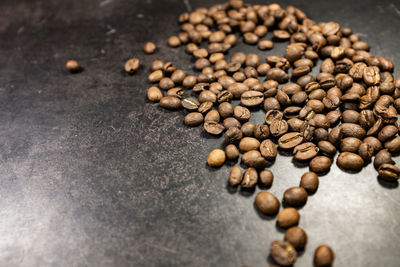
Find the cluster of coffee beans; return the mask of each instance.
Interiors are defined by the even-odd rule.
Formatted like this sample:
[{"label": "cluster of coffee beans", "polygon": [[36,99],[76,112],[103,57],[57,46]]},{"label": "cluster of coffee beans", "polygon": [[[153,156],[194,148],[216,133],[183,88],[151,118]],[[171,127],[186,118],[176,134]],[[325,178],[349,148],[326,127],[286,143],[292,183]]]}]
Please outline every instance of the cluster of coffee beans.
[{"label": "cluster of coffee beans", "polygon": [[[185,44],[185,51],[195,57],[194,69],[201,72],[195,76],[175,67],[173,63],[157,60],[152,63],[152,73],[148,76],[149,82],[159,84],[148,89],[147,96],[150,101],[159,102],[161,107],[172,110],[184,109],[185,113],[184,124],[188,126],[202,126],[207,134],[225,136],[225,150],[215,149],[208,155],[207,164],[213,167],[222,166],[226,160],[236,160],[241,156],[241,163],[248,168],[244,171],[235,165],[230,172],[229,184],[249,191],[259,184],[270,188],[275,175],[267,168],[275,159],[279,150],[293,154],[295,161],[309,164],[310,171],[302,176],[299,185],[287,189],[282,196],[288,207],[280,211],[280,202],[277,197],[265,190],[255,196],[255,206],[263,215],[276,216],[278,226],[286,230],[285,241],[274,241],[270,247],[270,255],[280,266],[290,266],[296,261],[297,251],[305,248],[307,241],[306,232],[298,226],[300,215],[296,208],[305,205],[309,195],[316,192],[319,182],[318,174],[328,172],[337,153],[337,165],[345,171],[359,171],[372,160],[380,178],[390,182],[397,182],[400,173],[391,156],[400,152],[400,138],[398,134],[397,113],[400,108],[400,80],[393,77],[394,64],[388,58],[374,56],[370,51],[370,46],[349,28],[345,28],[334,22],[316,23],[295,7],[289,6],[284,9],[278,4],[262,5],[248,5],[239,0],[232,0],[227,3],[198,9],[191,13],[184,13],[179,18],[181,33],[168,39],[168,45],[175,48]],[[263,58],[256,54],[235,53],[227,60],[228,51],[238,43],[240,36],[246,44],[257,45],[260,50],[273,49],[274,42],[289,41],[284,56],[268,56]],[[315,250],[314,259],[315,266],[332,266],[335,255],[329,246],[322,245]],[[265,112],[265,122],[258,124],[249,121],[253,112],[262,108]],[[310,74],[320,58],[322,62],[319,74],[315,76]],[[126,68],[128,72],[136,70],[139,62],[131,61]],[[269,30],[273,33],[273,40],[261,40]],[[153,53],[156,45],[146,45],[145,52]],[[186,97],[188,91],[191,95]]]}]

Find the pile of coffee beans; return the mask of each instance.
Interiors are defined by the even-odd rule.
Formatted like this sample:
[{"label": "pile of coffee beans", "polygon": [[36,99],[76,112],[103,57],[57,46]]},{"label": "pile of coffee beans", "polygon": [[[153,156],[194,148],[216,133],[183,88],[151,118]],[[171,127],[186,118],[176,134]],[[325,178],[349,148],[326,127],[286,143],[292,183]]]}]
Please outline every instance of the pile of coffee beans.
[{"label": "pile of coffee beans", "polygon": [[[185,51],[194,57],[194,70],[201,72],[197,75],[189,75],[170,62],[153,61],[148,81],[155,84],[148,89],[147,96],[150,101],[159,102],[161,107],[172,110],[184,110],[184,124],[191,127],[201,125],[206,133],[217,136],[223,135],[226,144],[225,150],[215,149],[209,155],[207,160],[208,166],[219,167],[226,161],[240,160],[247,170],[234,165],[227,180],[232,187],[240,186],[243,190],[252,190],[259,184],[263,188],[272,186],[274,175],[267,167],[276,159],[279,150],[293,155],[294,161],[309,165],[310,171],[303,175],[299,184],[287,189],[282,195],[286,208],[280,211],[281,203],[277,197],[266,191],[259,192],[255,197],[254,203],[259,212],[267,216],[276,216],[277,225],[286,230],[284,241],[278,240],[271,243],[270,254],[277,264],[285,267],[295,263],[298,251],[305,249],[307,242],[307,233],[298,225],[301,217],[296,208],[306,205],[309,196],[317,191],[319,183],[318,174],[328,173],[337,153],[336,164],[344,171],[357,172],[372,161],[380,179],[390,182],[397,182],[400,173],[391,156],[400,152],[400,139],[397,121],[400,108],[400,79],[393,78],[394,63],[387,58],[374,56],[370,51],[370,45],[350,29],[333,22],[317,23],[307,17],[305,13],[293,6],[282,8],[279,4],[261,5],[249,5],[240,0],[232,0],[227,3],[205,8],[198,8],[194,12],[181,14],[179,20],[181,32],[166,41],[171,48],[185,45]],[[237,52],[228,59],[229,51],[240,39],[262,51],[274,49],[274,42],[288,42],[284,56],[265,56]],[[322,245],[315,249],[314,266],[332,266],[335,254],[328,245]],[[258,124],[249,121],[253,112],[260,109],[265,111],[265,120]],[[125,66],[126,72],[135,72],[139,66],[138,59],[130,59]],[[157,49],[154,44],[148,43],[143,50],[147,53],[152,53]],[[321,59],[320,73],[315,76],[310,74]],[[273,40],[261,40],[269,32],[273,33]]]}]

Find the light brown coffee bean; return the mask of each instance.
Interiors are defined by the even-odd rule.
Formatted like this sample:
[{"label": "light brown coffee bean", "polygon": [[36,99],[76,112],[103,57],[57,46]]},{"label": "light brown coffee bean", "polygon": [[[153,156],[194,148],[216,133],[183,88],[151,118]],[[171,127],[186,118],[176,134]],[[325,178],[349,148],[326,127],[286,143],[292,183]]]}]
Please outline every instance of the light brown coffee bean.
[{"label": "light brown coffee bean", "polygon": [[313,172],[307,172],[303,174],[301,178],[300,185],[302,187],[309,193],[307,194],[314,194],[318,188],[319,184],[319,179],[317,174]]},{"label": "light brown coffee bean", "polygon": [[204,118],[202,114],[198,112],[191,112],[193,113],[189,113],[185,116],[184,121],[185,125],[193,127],[196,126],[200,125],[203,122]]},{"label": "light brown coffee bean", "polygon": [[304,249],[307,243],[307,237],[306,233],[302,228],[298,226],[294,226],[286,230],[285,235],[285,241],[289,242],[296,250],[300,250]]},{"label": "light brown coffee bean", "polygon": [[258,179],[258,174],[255,168],[251,167],[244,172],[243,179],[241,183],[241,187],[247,189],[249,189],[254,188],[257,183]]},{"label": "light brown coffee bean", "polygon": [[293,265],[297,258],[297,253],[294,247],[288,242],[287,242],[279,240],[272,242],[270,246],[270,254],[274,261],[281,266],[289,266]]},{"label": "light brown coffee bean", "polygon": [[272,193],[266,192],[259,192],[256,196],[254,202],[255,205],[258,211],[259,211],[263,214],[269,216],[273,216],[277,214],[279,210],[280,206],[280,202],[279,201]]},{"label": "light brown coffee bean", "polygon": [[296,225],[299,221],[300,219],[300,215],[296,209],[294,208],[285,208],[278,214],[277,219],[277,223],[279,227],[286,228]]},{"label": "light brown coffee bean", "polygon": [[156,87],[152,86],[154,87],[150,87],[147,92],[147,97],[149,101],[154,102],[159,102],[163,96],[162,92]]},{"label": "light brown coffee bean", "polygon": [[236,186],[240,184],[242,180],[243,177],[241,169],[237,166],[234,166],[231,170],[228,181],[231,186]]},{"label": "light brown coffee bean", "polygon": [[325,156],[317,156],[312,159],[309,164],[311,172],[312,171],[318,173],[323,173],[329,171],[330,167],[332,164],[332,163],[331,159]]},{"label": "light brown coffee bean", "polygon": [[209,155],[208,154],[207,162],[209,166],[214,167],[219,167],[223,165],[225,161],[226,156],[224,151],[220,149],[216,149],[212,151],[211,151]]}]

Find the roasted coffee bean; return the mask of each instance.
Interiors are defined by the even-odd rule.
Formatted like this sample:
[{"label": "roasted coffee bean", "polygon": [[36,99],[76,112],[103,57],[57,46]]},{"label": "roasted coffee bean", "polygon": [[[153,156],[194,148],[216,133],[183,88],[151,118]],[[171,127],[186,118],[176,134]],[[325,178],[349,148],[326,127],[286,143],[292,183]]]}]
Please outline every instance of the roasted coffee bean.
[{"label": "roasted coffee bean", "polygon": [[386,142],[385,141],[384,147],[391,153],[392,153],[396,154],[400,152],[400,136],[398,136],[394,138]]},{"label": "roasted coffee bean", "polygon": [[358,150],[358,154],[362,157],[365,162],[369,162],[371,159],[374,153],[374,149],[373,148],[370,144],[366,143],[362,143],[359,148]]},{"label": "roasted coffee bean", "polygon": [[307,236],[305,231],[301,228],[297,226],[296,226],[289,228],[285,233],[285,241],[289,242],[296,250],[300,250],[304,249],[307,243]]},{"label": "roasted coffee bean", "polygon": [[323,140],[325,141],[319,141],[318,143],[318,147],[319,149],[322,153],[323,154],[327,156],[333,157],[336,153],[336,148],[331,142],[327,141]]},{"label": "roasted coffee bean", "polygon": [[212,109],[213,105],[213,104],[214,103],[206,101],[208,102],[204,102],[199,105],[198,110],[200,113],[204,114],[208,112]]},{"label": "roasted coffee bean", "polygon": [[181,99],[184,93],[184,90],[181,88],[175,87],[173,88],[172,88],[168,90],[166,95],[169,96],[174,96],[180,99]]},{"label": "roasted coffee bean", "polygon": [[[127,60],[124,67],[126,72],[132,74],[136,72],[139,69],[140,65],[140,60],[137,58],[132,58],[128,60]],[[69,69],[73,69],[73,72],[79,71],[80,69],[80,68],[79,64],[75,61],[68,61],[67,64],[67,70],[69,65]],[[77,64],[73,63],[76,62]],[[151,81],[150,78],[149,80]]]},{"label": "roasted coffee bean", "polygon": [[288,129],[288,125],[286,121],[287,120],[279,119],[274,119],[270,125],[270,134],[275,137],[277,137],[281,136],[286,133],[287,133]]},{"label": "roasted coffee bean", "polygon": [[297,105],[301,105],[307,100],[308,96],[304,91],[300,91],[302,92],[298,92],[292,95],[291,100],[293,104]]},{"label": "roasted coffee bean", "polygon": [[304,52],[304,48],[302,46],[298,45],[289,45],[286,49],[286,58],[291,62],[293,62],[301,58]]},{"label": "roasted coffee bean", "polygon": [[192,88],[197,82],[197,77],[189,75],[190,76],[186,76],[182,82],[183,87],[188,88]]},{"label": "roasted coffee bean", "polygon": [[201,124],[203,122],[204,118],[202,114],[198,112],[191,112],[193,113],[189,113],[185,116],[184,121],[185,125],[190,126],[197,126]]},{"label": "roasted coffee bean", "polygon": [[[125,64],[125,71],[129,73],[134,73],[139,67],[139,59],[136,58],[128,60]],[[82,69],[82,68],[79,63],[75,60],[68,60],[65,65],[66,69],[71,73],[77,73],[81,71]]]},{"label": "roasted coffee bean", "polygon": [[224,151],[220,149],[216,149],[212,151],[211,151],[209,155],[208,154],[207,162],[209,166],[214,167],[219,167],[223,165],[225,161],[226,156]]},{"label": "roasted coffee bean", "polygon": [[376,122],[375,119],[373,112],[370,110],[362,110],[360,113],[359,118],[359,122],[362,127],[366,129],[368,129],[372,127],[375,123]]},{"label": "roasted coffee bean", "polygon": [[267,138],[268,138],[269,134],[269,127],[267,125],[263,124],[257,124],[254,130],[254,137],[258,139],[259,140],[263,140]]},{"label": "roasted coffee bean", "polygon": [[242,180],[243,177],[241,169],[237,166],[234,166],[231,170],[228,181],[231,186],[236,186],[240,184]]},{"label": "roasted coffee bean", "polygon": [[278,82],[279,83],[285,83],[288,81],[289,77],[289,75],[283,70],[279,68],[271,68],[267,73],[267,79],[274,80]]},{"label": "roasted coffee bean", "polygon": [[270,254],[274,261],[281,266],[289,266],[293,265],[297,258],[297,253],[295,249],[290,243],[285,241],[278,240],[273,242],[272,242],[270,246]]},{"label": "roasted coffee bean", "polygon": [[317,142],[324,140],[328,140],[328,138],[329,134],[327,130],[323,128],[316,128],[314,132],[314,138],[316,142]]},{"label": "roasted coffee bean", "polygon": [[256,68],[261,64],[260,59],[260,57],[256,54],[248,54],[246,58],[245,64],[246,66],[250,66]]},{"label": "roasted coffee bean", "polygon": [[296,132],[300,132],[301,128],[302,125],[304,121],[301,120],[297,118],[292,118],[287,121],[289,128],[290,131]]},{"label": "roasted coffee bean", "polygon": [[374,166],[377,170],[382,164],[395,164],[395,162],[393,161],[391,153],[386,149],[382,149],[384,150],[380,150],[375,156],[374,162]]},{"label": "roasted coffee bean", "polygon": [[360,139],[352,137],[348,137],[341,140],[340,151],[343,152],[350,152],[357,153],[362,142]]},{"label": "roasted coffee bean", "polygon": [[393,138],[398,132],[398,128],[396,126],[392,125],[388,125],[384,127],[383,127],[381,131],[378,134],[378,139],[382,142],[384,142],[388,140]]},{"label": "roasted coffee bean", "polygon": [[175,85],[173,81],[169,78],[167,77],[162,78],[159,82],[159,87],[164,90],[168,90],[174,87]]},{"label": "roasted coffee bean", "polygon": [[272,41],[268,40],[263,40],[258,43],[258,48],[261,50],[269,50],[273,48],[274,47],[274,43]]},{"label": "roasted coffee bean", "polygon": [[256,169],[252,167],[249,167],[244,173],[243,178],[241,183],[241,187],[247,189],[249,189],[254,188],[257,183],[258,179],[258,174]]},{"label": "roasted coffee bean", "polygon": [[250,137],[245,137],[243,138],[242,138],[239,144],[239,149],[246,152],[252,150],[256,150],[260,147],[260,143],[256,138]]},{"label": "roasted coffee bean", "polygon": [[210,110],[206,115],[204,118],[204,121],[207,122],[209,121],[218,122],[220,121],[220,115],[218,111],[216,110]]},{"label": "roasted coffee bean", "polygon": [[290,34],[290,33],[284,30],[274,30],[273,33],[274,37],[281,40],[285,40],[289,39],[291,35]]},{"label": "roasted coffee bean", "polygon": [[318,152],[318,148],[317,147],[314,143],[308,142],[296,146],[293,151],[294,157],[296,160],[301,161],[306,161],[310,160],[316,156],[317,156]]},{"label": "roasted coffee bean", "polygon": [[277,223],[279,227],[286,228],[296,225],[297,225],[300,219],[300,215],[296,209],[294,208],[285,208],[278,214],[277,219]]},{"label": "roasted coffee bean", "polygon": [[287,94],[280,90],[278,90],[276,96],[277,99],[280,104],[280,105],[285,106],[290,105],[291,101],[289,96]]},{"label": "roasted coffee bean", "polygon": [[331,126],[336,124],[341,118],[342,113],[338,110],[334,110],[329,112],[326,114],[326,116]]},{"label": "roasted coffee bean", "polygon": [[275,145],[270,139],[266,139],[261,143],[260,148],[261,155],[265,158],[269,160],[272,160],[276,158],[278,152]]},{"label": "roasted coffee bean", "polygon": [[333,265],[334,259],[334,254],[332,250],[329,246],[325,245],[318,246],[314,253],[314,263],[316,267],[329,267]]},{"label": "roasted coffee bean", "polygon": [[340,125],[340,127],[341,129],[344,137],[354,137],[359,139],[363,139],[365,137],[366,133],[366,132],[360,125],[353,123],[344,123]]},{"label": "roasted coffee bean", "polygon": [[323,99],[327,96],[327,92],[326,94],[325,90],[321,89],[317,89],[310,92],[310,94],[308,96],[309,99],[314,99],[318,100],[323,101]]},{"label": "roasted coffee bean", "polygon": [[300,129],[300,133],[301,133],[305,141],[309,141],[313,138],[315,130],[315,127],[311,126],[308,122],[309,121],[304,121]]},{"label": "roasted coffee bean", "polygon": [[265,76],[270,68],[271,68],[269,64],[267,63],[262,63],[264,64],[260,64],[257,68],[258,77],[259,76]]},{"label": "roasted coffee bean", "polygon": [[154,87],[150,87],[147,92],[147,98],[152,102],[159,102],[163,96],[162,92],[156,87],[152,86]]},{"label": "roasted coffee bean", "polygon": [[316,114],[313,118],[309,120],[309,124],[314,127],[317,128],[321,128],[328,129],[330,127],[330,123],[326,116],[322,114]]},{"label": "roasted coffee bean", "polygon": [[152,42],[147,42],[144,47],[144,49],[143,49],[146,54],[152,54],[154,53],[156,49],[156,45]]},{"label": "roasted coffee bean", "polygon": [[234,117],[238,120],[242,122],[244,121],[248,121],[250,119],[251,115],[250,111],[246,108],[241,106],[236,106],[234,109]]},{"label": "roasted coffee bean", "polygon": [[281,120],[283,117],[283,113],[281,111],[277,110],[273,109],[275,110],[271,110],[267,111],[265,118],[265,122],[270,125],[275,120]]},{"label": "roasted coffee bean", "polygon": [[242,163],[249,167],[253,167],[259,169],[265,168],[267,166],[268,162],[264,157],[262,157],[260,152],[256,150],[251,150],[253,151],[249,151],[243,154],[241,158]]},{"label": "roasted coffee bean", "polygon": [[256,126],[256,124],[252,122],[247,122],[242,125],[241,130],[244,136],[252,136],[254,135],[254,131]]},{"label": "roasted coffee bean", "polygon": [[317,156],[312,159],[309,164],[311,172],[312,171],[318,173],[323,173],[329,171],[330,167],[332,164],[332,162],[330,158],[325,156]]},{"label": "roasted coffee bean", "polygon": [[225,127],[217,122],[212,121],[208,121],[204,123],[204,128],[207,133],[214,135],[218,135],[220,134],[224,131]]},{"label": "roasted coffee bean", "polygon": [[181,45],[181,41],[180,40],[177,36],[172,36],[168,38],[168,45],[171,47],[175,48]]},{"label": "roasted coffee bean", "polygon": [[160,60],[155,60],[152,62],[151,69],[152,71],[161,70],[163,65],[165,64]]},{"label": "roasted coffee bean", "polygon": [[286,149],[291,149],[297,146],[303,142],[303,136],[298,132],[293,132],[285,134],[279,138],[278,143],[280,148],[283,149],[288,150]]},{"label": "roasted coffee bean", "polygon": [[262,92],[254,91],[247,91],[243,93],[242,92],[240,102],[243,106],[248,107],[255,107],[260,105],[264,100],[264,96]]},{"label": "roasted coffee bean", "polygon": [[233,95],[229,91],[225,90],[222,91],[217,94],[217,102],[220,103],[228,102],[232,100],[233,99]]},{"label": "roasted coffee bean", "polygon": [[376,137],[368,136],[370,137],[366,137],[363,141],[364,143],[368,143],[373,149],[373,154],[375,154],[381,150],[382,148],[382,144]]},{"label": "roasted coffee bean", "polygon": [[368,136],[377,135],[382,128],[383,126],[383,120],[380,118],[377,119],[379,120],[376,120],[372,127],[368,130],[367,134]]},{"label": "roasted coffee bean", "polygon": [[341,169],[353,171],[360,171],[362,167],[364,164],[364,160],[357,154],[349,152],[344,152],[340,153],[337,159],[337,164]]},{"label": "roasted coffee bean", "polygon": [[279,110],[280,109],[280,105],[278,101],[278,100],[273,97],[269,97],[264,100],[264,102],[263,107],[265,111],[275,110]]},{"label": "roasted coffee bean", "polygon": [[243,83],[239,83],[235,82],[235,83],[229,85],[227,90],[231,93],[232,93],[233,97],[236,99],[240,98],[242,94],[249,90],[248,86]]},{"label": "roasted coffee bean", "polygon": [[280,206],[280,202],[279,201],[272,193],[266,192],[259,192],[256,196],[254,202],[255,205],[258,210],[259,211],[263,214],[269,216],[273,216],[277,214],[279,210]]},{"label": "roasted coffee bean", "polygon": [[160,106],[164,108],[172,110],[176,110],[180,108],[181,108],[181,101],[179,98],[172,96],[165,96],[160,99]]},{"label": "roasted coffee bean", "polygon": [[301,178],[300,185],[302,187],[309,193],[307,194],[313,194],[318,188],[319,184],[319,180],[318,175],[314,172],[307,172],[303,174]]},{"label": "roasted coffee bean", "polygon": [[235,145],[231,144],[230,144],[228,145],[227,145],[225,149],[226,157],[230,160],[236,160],[239,156],[240,155],[239,151]]},{"label": "roasted coffee bean", "polygon": [[231,127],[224,133],[225,142],[229,144],[233,143],[233,144],[237,143],[243,138],[243,134],[241,130],[237,127]]},{"label": "roasted coffee bean", "polygon": [[259,177],[259,181],[262,186],[267,187],[271,187],[271,186],[273,182],[274,176],[271,170],[266,169],[261,171],[260,170]]},{"label": "roasted coffee bean", "polygon": [[364,82],[369,85],[375,85],[380,83],[380,71],[378,67],[374,66],[364,67],[363,76]]},{"label": "roasted coffee bean", "polygon": [[233,107],[230,103],[226,102],[222,102],[218,107],[218,111],[221,116],[222,117],[224,118],[229,117],[233,115]]},{"label": "roasted coffee bean", "polygon": [[306,190],[302,187],[294,187],[287,189],[284,193],[284,199],[285,203],[291,206],[304,206],[307,201],[308,196]]},{"label": "roasted coffee bean", "polygon": [[392,164],[381,164],[378,170],[379,178],[383,179],[390,182],[395,182],[399,179],[400,169]]}]

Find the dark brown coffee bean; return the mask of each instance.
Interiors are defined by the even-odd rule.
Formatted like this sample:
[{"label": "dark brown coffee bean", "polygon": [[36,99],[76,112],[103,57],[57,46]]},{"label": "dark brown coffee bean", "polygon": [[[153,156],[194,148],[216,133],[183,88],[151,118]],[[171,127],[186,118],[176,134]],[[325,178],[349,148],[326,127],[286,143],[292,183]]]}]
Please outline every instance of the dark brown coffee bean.
[{"label": "dark brown coffee bean", "polygon": [[338,110],[334,110],[329,112],[328,112],[326,116],[331,125],[331,126],[337,123],[341,118],[342,113]]},{"label": "dark brown coffee bean", "polygon": [[286,149],[291,149],[297,146],[303,142],[303,136],[298,132],[293,132],[285,134],[279,138],[278,143],[280,148],[283,149],[288,150]]},{"label": "dark brown coffee bean", "polygon": [[287,94],[280,90],[278,90],[277,93],[276,97],[278,101],[281,104],[279,105],[285,106],[290,105],[291,101],[289,96]]},{"label": "dark brown coffee bean", "polygon": [[381,164],[378,170],[379,178],[383,179],[390,182],[395,182],[399,179],[400,169],[392,164]]},{"label": "dark brown coffee bean", "polygon": [[279,83],[285,83],[288,81],[289,77],[289,75],[283,70],[279,68],[271,68],[267,73],[267,79],[274,80],[278,82]]},{"label": "dark brown coffee bean", "polygon": [[278,199],[272,194],[268,192],[259,192],[256,196],[254,202],[255,205],[258,210],[259,211],[263,214],[269,216],[273,216],[277,214],[279,210],[280,206],[280,203]]},{"label": "dark brown coffee bean", "polygon": [[341,169],[355,171],[360,171],[364,164],[364,160],[357,154],[349,152],[343,152],[341,153],[340,153],[337,159],[337,164]]},{"label": "dark brown coffee bean", "polygon": [[278,100],[273,97],[269,97],[264,100],[264,102],[263,107],[265,111],[275,110],[279,110],[281,108],[279,103]]},{"label": "dark brown coffee bean", "polygon": [[333,157],[336,153],[336,148],[331,142],[327,141],[323,140],[325,141],[319,141],[318,143],[318,147],[319,149],[322,153],[323,154],[327,156]]},{"label": "dark brown coffee bean", "polygon": [[363,75],[364,82],[369,85],[375,85],[380,83],[380,71],[378,67],[374,66],[371,66],[364,68]]},{"label": "dark brown coffee bean", "polygon": [[289,128],[290,131],[296,132],[300,132],[301,128],[302,125],[304,121],[301,120],[297,118],[292,118],[287,121]]},{"label": "dark brown coffee bean", "polygon": [[[125,71],[131,74],[135,72],[139,69],[139,65],[140,65],[139,59],[135,58],[128,60],[125,64]],[[82,68],[79,63],[75,60],[68,60],[65,66],[68,72],[69,71],[71,73],[77,73],[81,71],[82,69]]]},{"label": "dark brown coffee bean", "polygon": [[249,151],[243,154],[241,159],[242,163],[249,167],[257,168],[258,169],[262,169],[266,167],[268,163],[268,161],[263,157],[262,157],[260,152],[256,150],[251,150],[253,151]]},{"label": "dark brown coffee bean", "polygon": [[300,250],[304,249],[307,243],[307,236],[305,231],[301,228],[297,226],[296,226],[289,228],[285,233],[285,241],[289,242],[296,250]]},{"label": "dark brown coffee bean", "polygon": [[300,219],[300,215],[296,209],[294,208],[285,208],[278,214],[277,219],[277,223],[279,227],[286,228],[296,225],[297,225]]},{"label": "dark brown coffee bean", "polygon": [[394,138],[386,142],[385,141],[384,147],[391,153],[392,153],[396,154],[400,152],[400,136],[398,136]]},{"label": "dark brown coffee bean", "polygon": [[274,43],[272,41],[268,40],[263,40],[258,43],[258,48],[261,50],[269,50],[273,48],[274,47]]},{"label": "dark brown coffee bean", "polygon": [[310,93],[308,97],[310,99],[314,99],[318,100],[323,101],[323,99],[327,96],[327,92],[326,94],[325,90],[321,89],[317,89],[310,92]]},{"label": "dark brown coffee bean", "polygon": [[380,118],[379,117],[377,121],[376,119],[375,125],[374,123],[373,126],[368,130],[367,134],[368,136],[377,135],[382,128],[383,126],[383,120]]},{"label": "dark brown coffee bean", "polygon": [[175,87],[173,88],[172,88],[168,90],[166,95],[169,96],[174,96],[180,99],[181,99],[184,93],[184,90],[181,88]]},{"label": "dark brown coffee bean", "polygon": [[243,106],[248,107],[255,107],[260,105],[264,100],[264,96],[262,92],[254,91],[247,91],[243,93],[242,92],[240,102]]},{"label": "dark brown coffee bean", "polygon": [[244,92],[249,91],[248,85],[247,87],[244,83],[238,83],[236,82],[230,85],[229,86],[227,90],[231,93],[232,93],[233,97],[237,99],[241,97],[241,96]]},{"label": "dark brown coffee bean", "polygon": [[329,134],[327,130],[323,128],[316,128],[314,132],[314,140],[317,142],[324,140],[328,140]]},{"label": "dark brown coffee bean", "polygon": [[152,86],[154,87],[150,87],[147,92],[147,98],[152,102],[159,102],[163,96],[162,92],[156,87]]},{"label": "dark brown coffee bean", "polygon": [[267,187],[271,187],[271,186],[273,182],[274,176],[271,170],[265,169],[266,170],[262,170],[259,174],[259,181],[262,186]]},{"label": "dark brown coffee bean", "polygon": [[383,127],[381,131],[378,134],[378,139],[382,142],[384,142],[388,140],[393,138],[398,132],[398,128],[396,126],[392,125],[388,125],[384,127]]},{"label": "dark brown coffee bean", "polygon": [[247,122],[242,125],[241,130],[244,136],[252,136],[254,135],[254,131],[256,126],[256,124],[252,122]]},{"label": "dark brown coffee bean", "polygon": [[309,124],[314,127],[317,128],[321,128],[328,129],[330,127],[330,123],[325,115],[321,114],[316,114],[313,118],[309,120]]},{"label": "dark brown coffee bean", "polygon": [[288,130],[288,125],[286,121],[287,120],[279,119],[274,119],[270,125],[270,134],[275,137],[277,137],[281,136],[287,132]]},{"label": "dark brown coffee bean", "polygon": [[220,121],[220,115],[217,110],[210,110],[206,115],[204,118],[204,121],[207,122],[209,121],[218,122]]},{"label": "dark brown coffee bean", "polygon": [[363,159],[365,162],[369,162],[371,159],[374,153],[374,149],[373,148],[370,144],[366,143],[362,143],[359,148],[358,153]]},{"label": "dark brown coffee bean", "polygon": [[237,127],[230,127],[225,133],[224,135],[225,141],[228,144],[234,143],[233,144],[237,143],[243,138],[243,134],[241,130]]},{"label": "dark brown coffee bean", "polygon": [[375,156],[374,162],[374,166],[377,170],[382,164],[395,164],[395,162],[393,161],[391,153],[386,149],[382,149],[384,150],[380,150]]},{"label": "dark brown coffee bean", "polygon": [[340,125],[340,127],[341,129],[344,137],[355,137],[359,139],[363,139],[365,137],[366,133],[366,132],[360,125],[353,123],[344,123]]},{"label": "dark brown coffee bean", "polygon": [[222,102],[218,107],[218,111],[221,116],[221,117],[225,118],[229,117],[233,115],[233,107],[230,103],[226,102]]},{"label": "dark brown coffee bean", "polygon": [[180,108],[181,108],[181,101],[179,98],[172,96],[166,96],[160,99],[160,106],[164,108],[172,110],[176,110]]},{"label": "dark brown coffee bean", "polygon": [[226,157],[230,160],[236,160],[239,156],[240,155],[239,151],[235,145],[231,144],[230,144],[228,145],[227,145],[225,149]]},{"label": "dark brown coffee bean", "polygon": [[318,173],[323,173],[329,171],[330,167],[332,164],[332,163],[331,159],[325,156],[317,156],[312,159],[309,164],[311,172],[312,171]]},{"label": "dark brown coffee bean", "polygon": [[270,139],[266,139],[261,143],[260,148],[261,155],[265,158],[269,160],[272,160],[276,158],[277,154],[278,153],[275,145]]},{"label": "dark brown coffee bean", "polygon": [[327,96],[322,99],[322,102],[327,110],[331,110],[335,109],[339,106],[340,102],[340,98],[337,96],[332,94],[328,94]]},{"label": "dark brown coffee bean", "polygon": [[204,102],[199,105],[198,110],[200,113],[204,114],[208,112],[212,109],[213,105],[213,104],[214,103],[206,101],[208,102]]},{"label": "dark brown coffee bean", "polygon": [[257,183],[258,179],[258,174],[255,168],[251,167],[244,172],[243,179],[241,183],[241,187],[247,189],[254,188]]},{"label": "dark brown coffee bean", "polygon": [[209,153],[207,160],[207,164],[212,167],[219,167],[223,165],[225,161],[226,156],[224,151],[220,149],[215,149]]},{"label": "dark brown coffee bean", "polygon": [[257,124],[254,130],[254,137],[258,139],[259,140],[263,140],[267,138],[268,138],[269,134],[269,127],[267,125],[261,124]]},{"label": "dark brown coffee bean", "polygon": [[366,137],[363,141],[364,143],[368,143],[373,149],[373,154],[375,154],[381,150],[382,148],[382,144],[376,137],[368,136],[370,137]]},{"label": "dark brown coffee bean", "polygon": [[372,127],[375,123],[376,122],[375,119],[373,112],[370,110],[363,110],[358,114],[360,114],[359,118],[359,122],[362,127],[366,129],[368,129]]},{"label": "dark brown coffee bean", "polygon": [[251,115],[250,111],[246,108],[241,106],[236,106],[234,109],[234,117],[238,120],[242,122],[244,121],[248,121],[250,119]]},{"label": "dark brown coffee bean", "polygon": [[334,259],[334,254],[332,250],[329,246],[325,245],[318,246],[314,253],[314,263],[316,267],[329,267],[333,265]]},{"label": "dark brown coffee bean", "polygon": [[203,121],[204,118],[202,114],[198,112],[191,112],[193,113],[189,113],[185,116],[184,121],[185,125],[190,126],[196,126],[200,125]]},{"label": "dark brown coffee bean", "polygon": [[362,142],[360,139],[352,137],[348,137],[341,140],[340,151],[343,152],[350,152],[357,153]]},{"label": "dark brown coffee bean", "polygon": [[281,266],[289,266],[293,265],[297,258],[297,253],[294,247],[288,242],[287,242],[279,240],[272,242],[270,246],[270,254],[274,261]]},{"label": "dark brown coffee bean", "polygon": [[174,87],[175,85],[173,81],[169,78],[167,77],[165,77],[161,79],[159,83],[159,87],[164,90],[168,90]]},{"label": "dark brown coffee bean", "polygon": [[307,194],[313,194],[318,188],[319,184],[319,180],[318,175],[314,172],[307,172],[303,174],[301,178],[300,185],[302,187],[309,193]]},{"label": "dark brown coffee bean", "polygon": [[312,142],[308,142],[299,145],[295,147],[293,151],[294,157],[296,160],[301,161],[306,161],[310,160],[315,157],[318,153],[318,149],[315,144],[311,143]]},{"label": "dark brown coffee bean", "polygon": [[284,193],[284,199],[285,203],[291,206],[302,206],[306,204],[308,196],[306,191],[304,188],[300,187],[294,187],[287,189]]},{"label": "dark brown coffee bean", "polygon": [[204,123],[204,128],[207,133],[214,135],[218,135],[220,134],[224,131],[225,127],[217,122],[212,121],[208,121]]},{"label": "dark brown coffee bean", "polygon": [[302,46],[298,45],[289,45],[286,49],[286,58],[291,62],[293,62],[301,58],[304,52],[304,48]]},{"label": "dark brown coffee bean", "polygon": [[228,181],[231,186],[236,186],[240,184],[242,180],[243,177],[241,169],[237,166],[234,166],[231,170]]},{"label": "dark brown coffee bean", "polygon": [[289,95],[293,95],[300,92],[303,92],[301,86],[295,83],[288,83],[284,85],[283,85],[281,89],[284,92]]},{"label": "dark brown coffee bean", "polygon": [[308,122],[309,121],[304,121],[300,129],[300,133],[301,133],[305,141],[309,141],[313,138],[315,130],[315,127],[311,126]]}]

